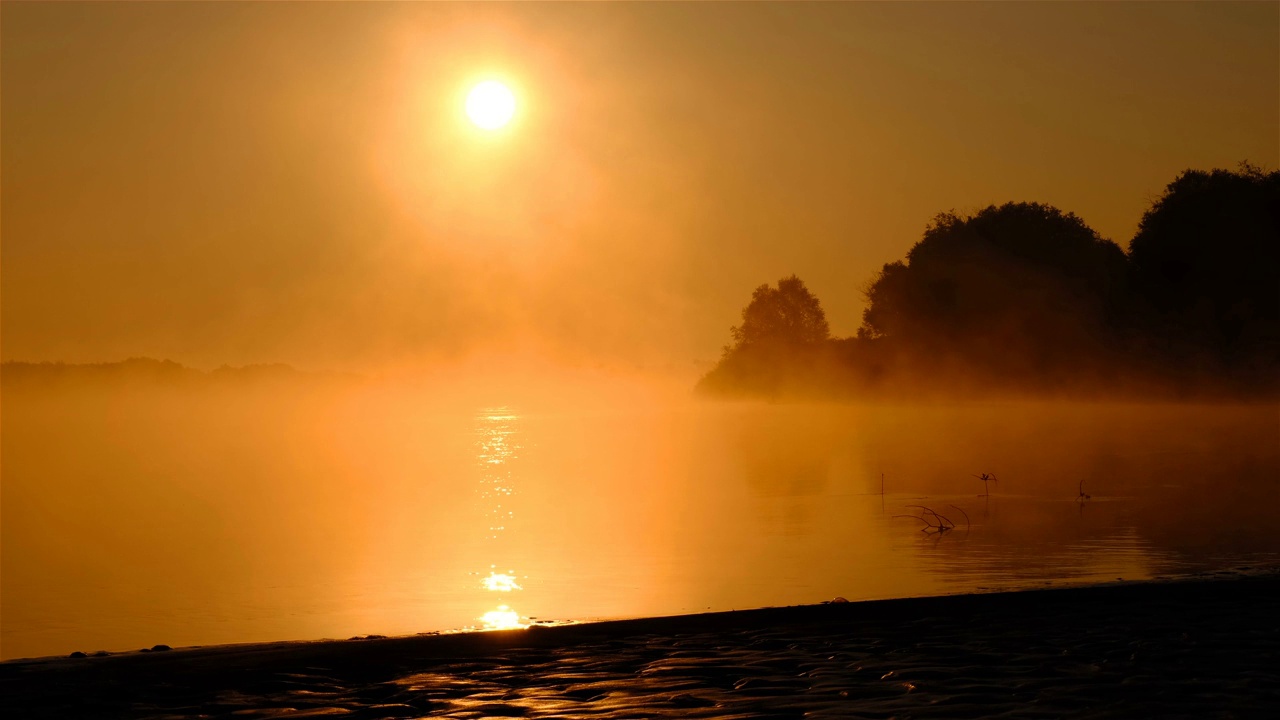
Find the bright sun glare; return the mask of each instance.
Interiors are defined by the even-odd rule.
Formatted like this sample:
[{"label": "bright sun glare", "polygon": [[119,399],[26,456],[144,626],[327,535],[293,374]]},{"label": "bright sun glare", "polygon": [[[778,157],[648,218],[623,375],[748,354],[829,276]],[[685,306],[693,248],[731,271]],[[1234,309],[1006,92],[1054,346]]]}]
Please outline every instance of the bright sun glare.
[{"label": "bright sun glare", "polygon": [[522,588],[517,582],[515,576],[509,574],[493,573],[482,580],[483,586],[488,590],[498,592],[510,592],[514,590],[521,590]]},{"label": "bright sun glare", "polygon": [[512,119],[515,109],[515,98],[511,91],[500,82],[490,80],[479,83],[469,93],[466,102],[466,113],[474,124],[485,130],[496,130],[506,125]]},{"label": "bright sun glare", "polygon": [[486,612],[481,618],[487,630],[496,630],[513,629],[525,627],[520,621],[519,614],[505,605],[501,605],[495,610]]}]

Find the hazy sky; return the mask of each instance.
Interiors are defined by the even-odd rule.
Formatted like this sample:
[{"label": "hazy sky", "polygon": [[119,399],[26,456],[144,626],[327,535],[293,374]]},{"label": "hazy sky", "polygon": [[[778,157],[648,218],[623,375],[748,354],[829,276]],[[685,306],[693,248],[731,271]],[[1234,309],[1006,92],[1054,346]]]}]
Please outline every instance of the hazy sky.
[{"label": "hazy sky", "polygon": [[[361,370],[422,365],[460,357],[540,354],[572,362],[692,373],[714,360],[755,285],[797,272],[823,300],[835,335],[852,335],[861,320],[862,290],[881,264],[901,258],[936,212],[1025,199],[1069,209],[1123,247],[1148,204],[1181,169],[1280,164],[1280,3],[970,3],[513,5],[116,3],[36,4],[5,2],[2,7],[3,359],[88,362],[146,355],[202,366],[284,361],[304,368]],[[495,135],[468,126],[461,106],[469,85],[492,76],[509,83],[519,99],[516,121]]]}]

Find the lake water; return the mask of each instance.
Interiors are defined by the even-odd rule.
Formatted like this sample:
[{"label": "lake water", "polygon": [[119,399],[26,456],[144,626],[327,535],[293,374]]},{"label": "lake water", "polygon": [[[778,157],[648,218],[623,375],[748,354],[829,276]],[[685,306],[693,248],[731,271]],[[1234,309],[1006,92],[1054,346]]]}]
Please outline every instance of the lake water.
[{"label": "lake water", "polygon": [[[3,425],[3,620],[0,655],[10,658],[147,647],[401,634],[546,621],[632,617],[796,604],[1138,579],[1280,564],[1280,536],[1274,529],[1280,497],[1280,409],[1275,405],[1022,403],[814,406],[599,399],[557,412],[551,404],[437,402],[430,392],[364,386],[344,389],[5,389]],[[956,525],[945,533],[928,528],[917,505],[929,507]]]}]

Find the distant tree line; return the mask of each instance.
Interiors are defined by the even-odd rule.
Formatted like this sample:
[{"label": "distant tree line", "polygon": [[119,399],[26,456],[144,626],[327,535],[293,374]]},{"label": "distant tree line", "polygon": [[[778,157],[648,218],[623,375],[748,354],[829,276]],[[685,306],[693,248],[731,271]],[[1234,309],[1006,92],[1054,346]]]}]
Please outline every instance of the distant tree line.
[{"label": "distant tree line", "polygon": [[1280,175],[1243,163],[1238,170],[1184,171],[1145,212],[1127,253],[1071,213],[1040,203],[1008,203],[965,216],[951,211],[937,215],[903,260],[888,263],[864,286],[867,306],[855,338],[832,338],[820,302],[795,275],[756,289],[718,364],[698,384],[708,393],[774,396],[791,393],[816,396],[1007,391],[1089,393],[1274,395],[1280,388]]},{"label": "distant tree line", "polygon": [[208,372],[188,367],[173,361],[134,356],[124,361],[80,364],[57,362],[37,362],[8,361],[0,365],[0,379],[6,389],[22,386],[56,386],[76,384],[140,384],[183,387],[225,382],[254,382],[317,379],[324,377],[315,373],[305,373],[285,364],[255,364],[238,367],[225,365]]}]

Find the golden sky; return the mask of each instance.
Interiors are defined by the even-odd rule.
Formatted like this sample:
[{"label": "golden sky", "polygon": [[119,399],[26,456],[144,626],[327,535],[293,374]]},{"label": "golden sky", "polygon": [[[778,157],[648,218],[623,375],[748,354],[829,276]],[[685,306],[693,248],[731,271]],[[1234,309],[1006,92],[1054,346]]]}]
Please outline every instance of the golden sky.
[{"label": "golden sky", "polygon": [[[359,370],[428,365],[442,359],[529,354],[578,363],[695,373],[714,360],[754,286],[796,272],[823,301],[835,335],[853,334],[860,320],[863,287],[883,263],[901,258],[936,212],[1013,201],[1044,201],[1075,212],[1123,247],[1150,201],[1184,167],[1280,166],[1280,4],[1259,3],[443,4],[4,3],[2,7],[2,183],[3,359],[90,362],[145,355],[206,367],[284,361],[304,368]],[[469,86],[499,78],[517,94],[516,120],[501,132],[487,133],[467,124],[462,105]]]}]

